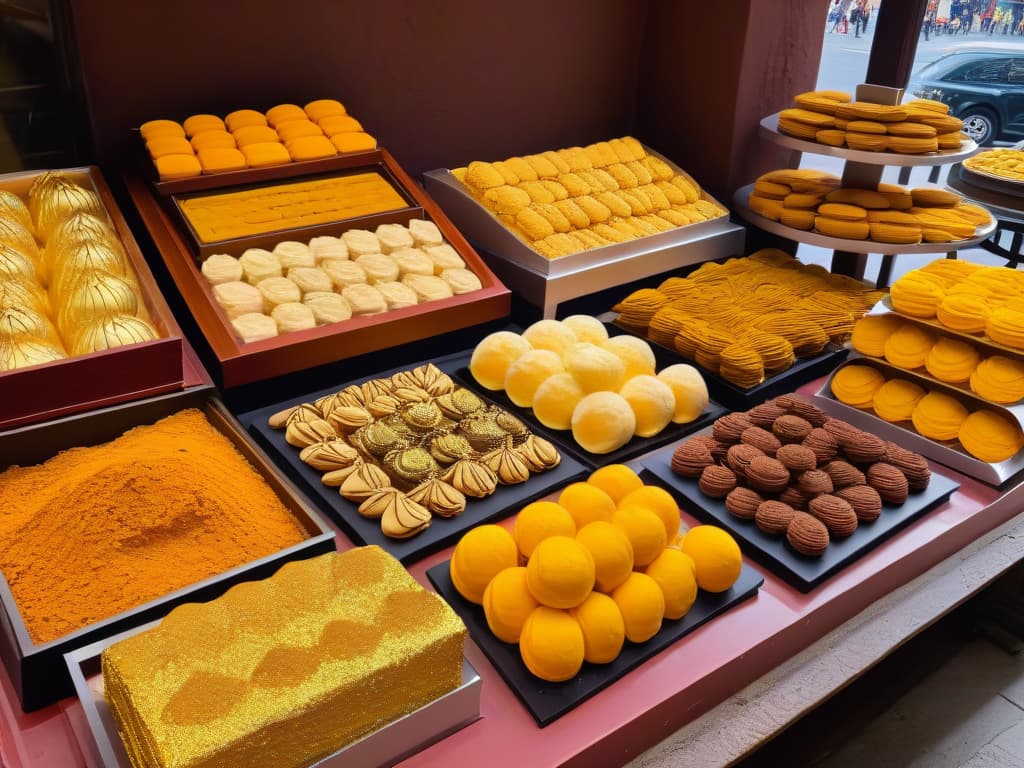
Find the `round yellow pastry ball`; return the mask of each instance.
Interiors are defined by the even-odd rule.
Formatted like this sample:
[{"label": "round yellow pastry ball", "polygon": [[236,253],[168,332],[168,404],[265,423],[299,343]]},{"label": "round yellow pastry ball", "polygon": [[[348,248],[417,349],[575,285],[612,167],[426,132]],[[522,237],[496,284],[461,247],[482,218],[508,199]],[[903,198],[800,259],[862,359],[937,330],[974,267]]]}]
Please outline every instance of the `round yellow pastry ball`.
[{"label": "round yellow pastry ball", "polygon": [[687,533],[682,543],[682,552],[690,556],[696,567],[696,579],[699,587],[709,592],[722,592],[728,590],[739,577],[742,566],[742,558],[739,546],[730,534],[719,527],[708,525],[700,525],[693,528]]},{"label": "round yellow pastry ball", "polygon": [[551,376],[544,380],[534,393],[532,408],[537,419],[546,427],[559,430],[571,429],[573,413],[577,404],[587,395],[571,374],[563,373]]},{"label": "round yellow pastry ball", "polygon": [[600,345],[608,339],[608,332],[603,323],[595,317],[588,315],[572,315],[561,320],[562,324],[571,329],[575,335],[578,341]]},{"label": "round yellow pastry ball", "polygon": [[554,608],[572,608],[583,602],[592,590],[595,582],[595,563],[589,551],[575,539],[567,536],[552,536],[541,541],[534,550],[527,565],[527,583],[532,594],[541,604]]},{"label": "round yellow pastry ball", "polygon": [[538,544],[543,540],[551,536],[557,535],[570,537],[575,536],[577,529],[576,523],[568,510],[559,504],[551,501],[538,501],[527,505],[520,512],[516,519],[514,527],[514,535],[519,551],[525,558],[529,558]]},{"label": "round yellow pastry ball", "polygon": [[665,368],[657,374],[657,378],[666,384],[672,389],[675,399],[675,410],[672,419],[673,423],[689,423],[695,420],[703,413],[709,402],[709,395],[706,383],[700,373],[694,366],[686,364],[675,364]]},{"label": "round yellow pastry ball", "polygon": [[602,489],[611,497],[617,506],[626,495],[643,486],[643,482],[637,473],[631,468],[624,464],[610,464],[595,470],[585,481]]},{"label": "round yellow pastry ball", "polygon": [[661,627],[665,609],[665,599],[660,587],[654,579],[643,573],[633,572],[626,581],[613,591],[611,596],[621,611],[624,622],[626,639],[634,643],[642,643],[657,634]]},{"label": "round yellow pastry ball", "polygon": [[509,399],[516,405],[522,407],[531,407],[537,390],[544,381],[555,374],[563,373],[565,369],[559,354],[547,349],[533,349],[521,355],[507,370],[504,383],[504,388]]},{"label": "round yellow pastry ball", "polygon": [[653,579],[661,589],[665,599],[665,619],[679,619],[689,611],[697,596],[697,586],[691,558],[677,549],[666,548],[647,568],[645,573]]},{"label": "round yellow pastry ball", "polygon": [[570,609],[570,613],[580,626],[584,641],[584,659],[590,663],[603,664],[612,662],[620,654],[625,638],[625,625],[620,609],[613,599],[607,595],[595,591],[578,607]]},{"label": "round yellow pastry ball", "polygon": [[637,419],[628,402],[619,393],[602,391],[589,394],[579,401],[572,413],[571,426],[574,439],[586,451],[597,454],[605,454],[622,447],[633,437],[636,427]]},{"label": "round yellow pastry ball", "polygon": [[667,539],[665,527],[658,515],[645,506],[633,505],[621,506],[617,509],[612,522],[625,532],[633,548],[635,567],[645,567],[655,559],[665,548]]},{"label": "round yellow pastry ball", "polygon": [[478,605],[482,603],[484,591],[493,577],[506,568],[516,567],[518,560],[518,551],[512,534],[499,525],[484,525],[473,529],[464,535],[456,546],[451,560],[450,573],[453,584],[464,598]]},{"label": "round yellow pastry ball", "polygon": [[499,331],[486,336],[475,348],[471,357],[469,368],[476,381],[486,388],[492,390],[502,390],[508,369],[519,357],[532,349],[530,343],[520,335],[507,331]]},{"label": "round yellow pastry ball", "polygon": [[538,605],[527,587],[526,567],[514,567],[503,570],[494,577],[485,589],[482,602],[487,623],[493,634],[503,642],[512,643],[518,642],[525,621]]},{"label": "round yellow pastry ball", "polygon": [[602,521],[595,521],[581,528],[576,534],[576,538],[591,554],[595,563],[595,589],[605,593],[610,592],[622,583],[631,574],[634,564],[633,549],[628,537],[622,528],[610,522]]},{"label": "round yellow pastry ball", "polygon": [[669,424],[675,413],[675,398],[673,390],[665,383],[652,375],[636,375],[626,381],[618,393],[627,401],[635,416],[636,424],[633,434],[645,438],[657,435]]},{"label": "round yellow pastry ball", "polygon": [[594,485],[584,482],[576,482],[567,486],[562,491],[558,499],[558,503],[569,511],[575,521],[578,531],[590,523],[598,520],[611,521],[616,508],[615,502],[601,489]]},{"label": "round yellow pastry ball", "polygon": [[631,504],[645,507],[656,513],[661,520],[665,528],[667,542],[671,543],[675,540],[680,528],[680,512],[674,497],[667,491],[657,486],[643,485],[625,495],[618,504],[623,507]]},{"label": "round yellow pastry ball", "polygon": [[656,362],[654,353],[649,343],[643,339],[629,335],[620,335],[608,339],[601,346],[606,350],[611,352],[621,359],[625,365],[626,369],[625,375],[627,379],[635,376],[655,374]]},{"label": "round yellow pastry ball", "polygon": [[566,611],[539,605],[529,616],[523,626],[519,641],[520,654],[525,665],[532,674],[545,681],[560,682],[573,678],[579,671],[584,660],[585,652],[584,636],[580,624]]},{"label": "round yellow pastry ball", "polygon": [[617,392],[625,380],[626,365],[616,354],[595,345],[583,342],[572,345],[563,356],[566,369],[586,392],[590,393],[602,391]]},{"label": "round yellow pastry ball", "polygon": [[564,354],[569,347],[578,342],[575,333],[568,327],[556,320],[546,319],[535,322],[523,332],[522,337],[536,349],[544,349],[552,351],[560,355]]}]

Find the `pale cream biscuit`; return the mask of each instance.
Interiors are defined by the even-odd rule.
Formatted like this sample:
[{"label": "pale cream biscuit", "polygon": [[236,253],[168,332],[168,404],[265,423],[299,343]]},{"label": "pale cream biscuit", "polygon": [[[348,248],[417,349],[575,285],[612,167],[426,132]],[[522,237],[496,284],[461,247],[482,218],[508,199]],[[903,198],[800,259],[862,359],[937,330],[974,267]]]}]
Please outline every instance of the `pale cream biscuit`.
[{"label": "pale cream biscuit", "polygon": [[249,313],[262,313],[264,305],[263,294],[254,286],[248,283],[239,281],[233,281],[219,284],[213,286],[213,294],[218,303],[224,310],[230,319]]},{"label": "pale cream biscuit", "polygon": [[343,296],[332,292],[309,292],[303,298],[303,303],[312,310],[317,325],[321,325],[348,320],[352,315],[351,307]]},{"label": "pale cream biscuit", "polygon": [[301,290],[293,281],[284,277],[272,277],[261,281],[256,286],[263,298],[265,306],[269,308],[286,303],[299,302],[301,298]]},{"label": "pale cream biscuit", "polygon": [[279,259],[274,254],[263,249],[253,248],[245,250],[239,259],[243,269],[244,280],[249,283],[254,285],[264,279],[271,277],[281,277],[282,269]]},{"label": "pale cream biscuit", "polygon": [[308,329],[316,326],[312,309],[304,304],[296,302],[288,302],[274,307],[271,314],[278,327],[279,332],[283,333]]},{"label": "pale cream biscuit", "polygon": [[450,285],[440,277],[432,275],[407,274],[402,278],[402,282],[414,291],[421,302],[451,297],[454,293]]},{"label": "pale cream biscuit", "polygon": [[308,292],[330,292],[333,287],[332,279],[324,270],[316,267],[293,267],[287,271],[287,278],[297,285],[304,294]]},{"label": "pale cream biscuit", "polygon": [[357,256],[381,252],[381,245],[376,235],[372,231],[355,229],[346,231],[342,234],[342,238],[348,249],[350,258],[356,258]]},{"label": "pale cream biscuit", "polygon": [[226,254],[213,254],[204,261],[201,268],[202,273],[211,285],[242,280],[244,272],[242,265],[238,259]]},{"label": "pale cream biscuit", "polygon": [[465,263],[461,257],[450,244],[444,244],[439,246],[427,247],[423,249],[434,265],[434,273],[438,275],[445,269],[460,268],[465,268]]},{"label": "pale cream biscuit", "polygon": [[402,248],[391,253],[390,257],[394,260],[402,274],[414,274],[431,275],[435,273],[434,263],[430,257],[419,248]]},{"label": "pale cream biscuit", "polygon": [[412,289],[400,282],[394,281],[376,283],[375,286],[385,298],[389,310],[397,309],[402,307],[413,306],[418,303],[418,298],[416,293]]},{"label": "pale cream biscuit", "polygon": [[419,219],[410,219],[408,226],[409,231],[417,247],[424,247],[439,246],[445,243],[443,237],[436,225],[430,221]]},{"label": "pale cream biscuit", "polygon": [[249,343],[277,336],[278,332],[277,324],[272,317],[261,313],[247,313],[232,319],[232,325],[243,343]]},{"label": "pale cream biscuit", "polygon": [[440,278],[447,283],[455,294],[467,293],[472,291],[481,289],[482,285],[479,279],[472,271],[462,268],[453,268],[442,271]]},{"label": "pale cream biscuit", "polygon": [[352,261],[331,259],[322,261],[320,267],[327,273],[336,289],[340,290],[351,285],[366,284],[368,280],[365,270],[359,265]]},{"label": "pale cream biscuit", "polygon": [[414,244],[414,240],[410,232],[403,226],[399,224],[383,224],[378,226],[375,233],[380,243],[382,253],[389,254],[394,251],[403,248],[412,247]]},{"label": "pale cream biscuit", "polygon": [[306,244],[295,241],[284,241],[276,245],[273,252],[277,257],[283,269],[287,270],[293,267],[314,267],[317,261],[310,248]]},{"label": "pale cream biscuit", "polygon": [[354,284],[346,287],[342,291],[342,295],[351,307],[353,317],[377,314],[387,311],[387,303],[382,293],[371,285],[361,284]]},{"label": "pale cream biscuit", "polygon": [[377,253],[362,255],[355,259],[355,263],[363,268],[371,285],[375,283],[398,280],[399,274],[399,268],[394,259],[387,255]]},{"label": "pale cream biscuit", "polygon": [[345,259],[349,257],[348,249],[344,242],[341,238],[330,236],[320,236],[312,238],[309,242],[309,247],[317,261],[330,258]]}]

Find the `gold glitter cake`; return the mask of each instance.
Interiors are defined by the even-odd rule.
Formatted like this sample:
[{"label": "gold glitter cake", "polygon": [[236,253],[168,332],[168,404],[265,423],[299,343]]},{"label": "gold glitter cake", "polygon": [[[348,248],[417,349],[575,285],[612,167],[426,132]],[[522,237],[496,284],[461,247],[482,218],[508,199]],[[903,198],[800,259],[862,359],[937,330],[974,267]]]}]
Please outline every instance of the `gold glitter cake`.
[{"label": "gold glitter cake", "polygon": [[133,767],[226,768],[233,766],[307,766],[459,686],[466,628],[453,611],[437,596],[424,590],[399,563],[377,547],[370,546],[286,564],[270,579],[238,585],[210,604],[187,604],[172,611],[158,627],[111,646],[101,656],[107,698]]}]

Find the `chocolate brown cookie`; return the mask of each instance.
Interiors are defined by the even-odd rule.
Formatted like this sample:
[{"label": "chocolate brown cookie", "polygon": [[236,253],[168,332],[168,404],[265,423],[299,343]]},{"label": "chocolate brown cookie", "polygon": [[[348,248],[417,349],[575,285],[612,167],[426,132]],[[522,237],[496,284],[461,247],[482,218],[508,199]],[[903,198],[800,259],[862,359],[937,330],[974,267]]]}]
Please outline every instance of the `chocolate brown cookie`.
[{"label": "chocolate brown cookie", "polygon": [[789,483],[791,475],[787,468],[779,460],[763,455],[753,457],[746,468],[746,479],[749,485],[755,490],[766,493],[778,493],[785,489]]},{"label": "chocolate brown cookie", "polygon": [[811,557],[818,557],[823,554],[829,543],[829,533],[826,525],[810,514],[802,512],[796,512],[787,529],[786,535],[787,541],[792,548],[799,553]]},{"label": "chocolate brown cookie", "polygon": [[931,473],[927,460],[921,455],[906,449],[892,442],[886,442],[886,453],[882,460],[899,468],[907,478],[909,491],[913,493],[920,492],[926,489],[930,481]]},{"label": "chocolate brown cookie", "polygon": [[778,448],[781,446],[781,441],[770,432],[760,427],[754,426],[745,430],[741,435],[741,442],[755,447],[762,451],[767,456],[774,457]]},{"label": "chocolate brown cookie", "polygon": [[801,473],[797,480],[797,489],[807,497],[812,498],[818,495],[831,493],[834,489],[834,482],[828,473],[822,470],[816,469]]},{"label": "chocolate brown cookie", "polygon": [[736,487],[726,496],[725,503],[726,510],[736,517],[749,520],[754,518],[758,507],[764,500],[756,491],[745,487]]},{"label": "chocolate brown cookie", "polygon": [[861,433],[861,430],[845,421],[831,417],[826,419],[822,427],[836,440],[837,444],[841,444],[844,439],[852,438]]},{"label": "chocolate brown cookie", "polygon": [[886,451],[885,441],[869,433],[863,432],[854,438],[840,439],[840,448],[849,461],[858,464],[868,464],[882,460]]},{"label": "chocolate brown cookie", "polygon": [[779,495],[778,500],[788,504],[796,510],[806,510],[809,501],[812,497],[802,492],[794,485],[790,485]]},{"label": "chocolate brown cookie", "polygon": [[748,466],[753,459],[765,455],[758,449],[746,444],[735,444],[728,449],[726,457],[726,462],[731,469],[741,478],[745,478]]},{"label": "chocolate brown cookie", "polygon": [[845,500],[837,496],[829,494],[823,494],[811,500],[808,507],[810,514],[822,521],[828,529],[830,536],[834,538],[845,538],[851,535],[857,528],[858,518],[852,506]]},{"label": "chocolate brown cookie", "polygon": [[821,469],[829,475],[835,488],[840,488],[855,485],[860,485],[865,483],[865,478],[864,473],[846,461],[840,460],[834,460],[823,466]]},{"label": "chocolate brown cookie", "polygon": [[906,501],[909,490],[907,478],[900,469],[893,465],[883,462],[877,462],[868,468],[866,475],[867,484],[874,488],[885,503],[894,504],[901,504]]},{"label": "chocolate brown cookie", "polygon": [[712,436],[718,441],[730,444],[739,442],[742,431],[754,425],[746,413],[740,412],[732,412],[716,419],[712,427]]},{"label": "chocolate brown cookie", "polygon": [[798,416],[787,414],[777,418],[773,424],[772,429],[773,434],[777,437],[784,443],[801,443],[813,428],[810,422]]},{"label": "chocolate brown cookie", "polygon": [[824,412],[804,396],[795,393],[775,398],[774,402],[792,414],[803,418],[811,423],[814,428],[820,428],[828,417]]},{"label": "chocolate brown cookie", "polygon": [[751,409],[748,413],[749,418],[753,425],[758,426],[770,430],[775,420],[781,416],[786,415],[786,409],[776,404],[772,401],[767,401]]},{"label": "chocolate brown cookie", "polygon": [[785,465],[792,472],[799,472],[816,469],[817,465],[817,457],[814,451],[800,444],[791,443],[782,446],[775,452],[775,458]]},{"label": "chocolate brown cookie", "polygon": [[812,430],[803,441],[803,445],[813,451],[816,455],[818,464],[824,464],[832,460],[837,456],[838,446],[838,442],[828,431],[823,428],[817,427]]},{"label": "chocolate brown cookie", "polygon": [[703,469],[698,482],[699,489],[708,497],[717,499],[726,497],[737,485],[737,478],[735,473],[727,467],[718,465],[710,465]]},{"label": "chocolate brown cookie", "polygon": [[754,520],[758,528],[764,532],[773,535],[785,533],[796,512],[791,506],[780,501],[767,500],[761,503],[757,509]]},{"label": "chocolate brown cookie", "polygon": [[688,440],[677,447],[673,453],[671,464],[672,471],[682,476],[694,478],[699,476],[704,468],[714,463],[711,454],[706,445],[694,440]]},{"label": "chocolate brown cookie", "polygon": [[872,522],[880,516],[882,505],[881,497],[873,487],[866,485],[858,485],[844,488],[837,491],[835,495],[849,503],[860,522]]}]

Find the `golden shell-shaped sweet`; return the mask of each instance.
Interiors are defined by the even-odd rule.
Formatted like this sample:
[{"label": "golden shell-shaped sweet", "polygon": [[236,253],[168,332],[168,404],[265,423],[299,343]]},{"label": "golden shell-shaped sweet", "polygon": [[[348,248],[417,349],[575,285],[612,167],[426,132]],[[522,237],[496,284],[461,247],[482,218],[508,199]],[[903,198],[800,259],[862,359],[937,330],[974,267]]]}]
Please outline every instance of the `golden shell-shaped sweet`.
[{"label": "golden shell-shaped sweet", "polygon": [[0,190],[0,219],[11,219],[16,221],[31,232],[33,228],[31,213],[23,200],[16,194],[7,190]]},{"label": "golden shell-shaped sweet", "polygon": [[422,388],[435,397],[450,393],[456,388],[452,379],[448,375],[431,363],[413,369],[412,373]]},{"label": "golden shell-shaped sweet", "polygon": [[495,415],[495,424],[506,433],[514,438],[514,444],[519,445],[529,436],[530,432],[524,423],[519,419],[510,413],[502,410]]},{"label": "golden shell-shaped sweet", "polygon": [[525,482],[530,477],[530,469],[526,462],[512,446],[505,446],[492,451],[484,455],[481,460],[497,477],[499,482],[505,485],[511,485]]},{"label": "golden shell-shaped sweet", "polygon": [[395,413],[400,405],[399,400],[393,396],[388,394],[382,394],[377,396],[366,404],[366,410],[376,418],[381,418]]},{"label": "golden shell-shaped sweet", "polygon": [[373,422],[373,417],[365,408],[347,405],[336,407],[330,412],[328,419],[339,433],[349,434]]},{"label": "golden shell-shaped sweet", "polygon": [[54,337],[54,330],[48,318],[42,313],[35,309],[22,306],[0,308],[0,336],[7,337],[37,337],[45,339]]},{"label": "golden shell-shaped sweet", "polygon": [[448,483],[436,478],[429,478],[407,493],[408,498],[424,506],[432,513],[444,517],[453,517],[462,513],[465,509],[467,501],[464,494]]},{"label": "golden shell-shaped sweet", "polygon": [[268,425],[274,429],[281,429],[287,427],[287,425],[295,421],[300,421],[307,422],[322,419],[322,415],[315,405],[308,403],[301,403],[303,404],[289,407],[275,413],[268,418]]},{"label": "golden shell-shaped sweet", "polygon": [[338,437],[328,422],[322,419],[315,419],[310,421],[295,421],[288,424],[286,430],[285,439],[288,444],[298,448],[303,448],[317,443],[330,441]]},{"label": "golden shell-shaped sweet", "polygon": [[401,450],[392,451],[384,458],[384,464],[394,477],[406,485],[415,485],[437,473],[439,466],[429,452],[421,448],[414,447]]},{"label": "golden shell-shaped sweet", "polygon": [[430,444],[431,455],[439,462],[443,464],[450,464],[460,459],[472,457],[472,448],[466,438],[457,434],[444,434],[433,438]]},{"label": "golden shell-shaped sweet", "polygon": [[435,404],[427,402],[417,402],[404,408],[401,413],[402,420],[412,429],[419,432],[424,432],[434,429],[440,425],[443,419],[443,415],[441,411]]},{"label": "golden shell-shaped sweet", "polygon": [[31,255],[8,243],[0,242],[0,279],[14,278],[34,282],[38,282],[35,260]]},{"label": "golden shell-shaped sweet", "polygon": [[64,333],[68,334],[72,329],[99,319],[120,315],[135,315],[139,307],[139,299],[133,284],[113,274],[97,270],[85,274],[72,284],[66,293],[58,297],[52,297],[54,305],[59,307],[57,323]]},{"label": "golden shell-shaped sweet", "polygon": [[342,407],[346,404],[340,400],[339,393],[333,393],[314,400],[314,404],[320,411],[324,418],[329,418],[332,412],[338,408]]},{"label": "golden shell-shaped sweet", "polygon": [[75,334],[70,346],[72,354],[78,355],[150,341],[159,337],[156,331],[146,320],[130,315],[117,315],[101,319],[88,324]]},{"label": "golden shell-shaped sweet", "polygon": [[425,390],[417,386],[396,386],[391,394],[403,403],[428,402],[432,399],[430,394]]},{"label": "golden shell-shaped sweet", "polygon": [[51,278],[50,283],[50,293],[59,295],[66,293],[70,287],[80,276],[93,271],[102,271],[129,280],[134,280],[134,275],[129,266],[122,246],[104,241],[78,242],[58,253],[48,253]]},{"label": "golden shell-shaped sweet", "polygon": [[0,279],[0,308],[19,307],[34,309],[44,314],[48,313],[50,304],[47,296],[38,285],[19,278]]},{"label": "golden shell-shaped sweet", "polygon": [[351,465],[324,473],[321,477],[321,481],[325,486],[332,487],[340,487],[348,476],[352,474],[365,464],[362,458],[358,457]]},{"label": "golden shell-shaped sweet", "polygon": [[361,407],[365,406],[367,401],[363,394],[361,387],[357,385],[349,385],[342,390],[337,394],[341,404]]},{"label": "golden shell-shaped sweet", "polygon": [[30,211],[35,219],[35,211],[42,197],[58,185],[65,183],[70,184],[74,184],[70,175],[64,171],[60,170],[50,170],[42,173],[34,178],[28,193]]},{"label": "golden shell-shaped sweet", "polygon": [[517,448],[519,454],[533,472],[541,472],[559,465],[561,460],[561,455],[550,441],[532,434]]},{"label": "golden shell-shaped sweet", "polygon": [[494,492],[497,486],[498,479],[494,472],[485,465],[470,459],[461,459],[453,464],[445,473],[441,475],[440,479],[450,484],[465,495],[480,498],[488,496]]},{"label": "golden shell-shaped sweet", "polygon": [[382,457],[390,451],[403,447],[401,436],[390,427],[380,422],[374,422],[358,430],[356,434],[360,443],[367,453],[376,457]]},{"label": "golden shell-shaped sweet", "polygon": [[366,499],[359,507],[360,513],[368,517],[380,517],[382,532],[390,538],[403,539],[416,535],[430,525],[431,515],[428,510],[399,491],[392,489],[383,489]]},{"label": "golden shell-shaped sweet", "polygon": [[505,445],[507,434],[493,419],[485,417],[463,419],[459,424],[459,429],[469,442],[473,449],[479,452],[487,452]]},{"label": "golden shell-shaped sweet", "polygon": [[71,182],[57,181],[39,195],[34,219],[36,230],[44,241],[48,238],[50,232],[63,221],[75,213],[82,212],[100,216],[104,215],[104,209],[96,193]]},{"label": "golden shell-shaped sweet", "polygon": [[484,405],[480,398],[467,389],[460,388],[437,397],[436,402],[446,416],[454,420],[458,421],[483,409]]},{"label": "golden shell-shaped sweet", "polygon": [[390,395],[392,391],[392,387],[390,381],[386,379],[372,379],[363,383],[360,388],[362,392],[365,402],[369,403],[381,396]]},{"label": "golden shell-shaped sweet", "polygon": [[14,338],[0,338],[0,370],[13,370],[43,364],[65,358],[67,356],[62,348],[54,342],[39,337],[18,337]]},{"label": "golden shell-shaped sweet", "polygon": [[391,480],[383,470],[372,464],[364,464],[346,477],[339,490],[341,496],[351,501],[362,502],[381,489],[391,487]]},{"label": "golden shell-shaped sweet", "polygon": [[30,256],[34,259],[38,257],[38,246],[30,229],[17,219],[0,216],[0,243],[5,243]]},{"label": "golden shell-shaped sweet", "polygon": [[309,445],[300,452],[300,460],[317,470],[321,472],[329,472],[351,466],[359,457],[359,453],[342,439],[335,439],[324,442]]}]

